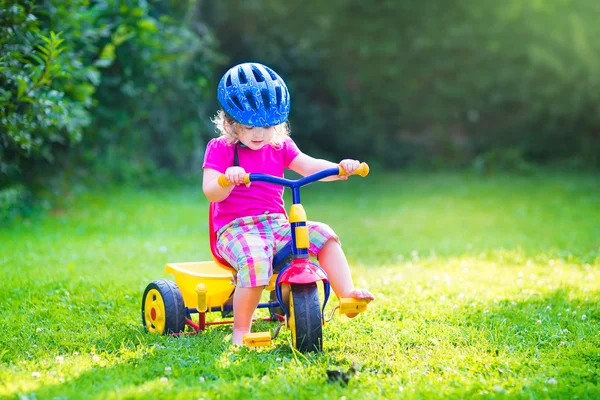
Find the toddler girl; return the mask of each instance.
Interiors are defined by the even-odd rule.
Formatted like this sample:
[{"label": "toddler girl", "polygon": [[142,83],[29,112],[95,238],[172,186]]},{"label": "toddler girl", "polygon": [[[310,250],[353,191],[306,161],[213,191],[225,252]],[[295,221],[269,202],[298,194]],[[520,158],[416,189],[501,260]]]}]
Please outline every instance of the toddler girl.
[{"label": "toddler girl", "polygon": [[[233,298],[234,318],[232,342],[242,345],[243,335],[250,332],[253,314],[259,302],[264,286],[268,284],[272,273],[272,257],[291,240],[290,225],[286,217],[283,199],[283,187],[263,182],[255,182],[248,186],[242,184],[245,173],[261,173],[284,177],[284,167],[306,176],[338,165],[328,161],[313,158],[301,152],[289,136],[287,121],[290,108],[290,97],[283,79],[271,69],[259,63],[245,63],[233,67],[224,74],[218,86],[218,99],[222,108],[213,120],[221,136],[210,141],[207,146],[203,168],[203,191],[209,201],[216,203],[213,218],[217,239],[217,248],[221,256],[231,264],[237,272],[237,282]],[[320,265],[328,275],[332,289],[337,296],[373,300],[374,296],[367,290],[354,288],[348,265],[337,236],[327,224],[307,221],[310,243],[309,254],[317,257]],[[349,175],[359,167],[359,161],[346,159],[339,163]],[[219,185],[217,179],[223,172],[232,184],[224,189]],[[344,177],[329,177],[325,180],[348,179]]]}]

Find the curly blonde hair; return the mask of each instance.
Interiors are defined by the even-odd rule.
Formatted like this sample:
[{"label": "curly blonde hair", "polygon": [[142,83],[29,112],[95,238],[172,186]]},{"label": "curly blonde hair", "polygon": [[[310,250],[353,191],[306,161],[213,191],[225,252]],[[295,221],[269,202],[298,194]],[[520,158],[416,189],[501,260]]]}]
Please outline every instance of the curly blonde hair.
[{"label": "curly blonde hair", "polygon": [[[211,120],[215,126],[217,133],[226,138],[227,142],[231,144],[235,143],[239,140],[237,136],[238,129],[241,125],[232,118],[223,110],[219,110],[215,116]],[[288,122],[285,122],[274,126],[275,133],[269,145],[276,146],[281,145],[290,134],[290,130]]]}]

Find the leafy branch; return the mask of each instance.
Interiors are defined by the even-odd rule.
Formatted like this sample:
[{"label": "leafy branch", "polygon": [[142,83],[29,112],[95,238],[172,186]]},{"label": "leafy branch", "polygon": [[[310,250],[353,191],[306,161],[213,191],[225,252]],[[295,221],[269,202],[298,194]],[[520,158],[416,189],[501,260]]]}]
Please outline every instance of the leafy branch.
[{"label": "leafy branch", "polygon": [[[36,46],[39,51],[39,55],[33,53],[32,58],[44,67],[41,74],[28,92],[28,93],[45,85],[49,84],[61,67],[56,61],[58,57],[63,50],[62,44],[64,40],[60,37],[61,33],[55,34],[54,32],[50,32],[50,37],[39,35],[45,44]],[[18,97],[19,99],[24,91],[20,80]]]}]

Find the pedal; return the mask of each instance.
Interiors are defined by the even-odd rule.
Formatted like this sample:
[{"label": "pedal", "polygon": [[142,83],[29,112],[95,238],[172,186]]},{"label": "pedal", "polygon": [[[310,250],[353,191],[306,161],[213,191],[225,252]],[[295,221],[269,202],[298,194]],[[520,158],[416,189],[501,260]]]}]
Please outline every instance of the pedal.
[{"label": "pedal", "polygon": [[365,299],[345,298],[340,298],[339,311],[340,314],[355,314],[363,312],[367,309],[367,305],[369,300]]},{"label": "pedal", "polygon": [[250,347],[269,346],[271,343],[271,336],[270,332],[258,332],[254,333],[243,334],[243,342],[246,346]]}]

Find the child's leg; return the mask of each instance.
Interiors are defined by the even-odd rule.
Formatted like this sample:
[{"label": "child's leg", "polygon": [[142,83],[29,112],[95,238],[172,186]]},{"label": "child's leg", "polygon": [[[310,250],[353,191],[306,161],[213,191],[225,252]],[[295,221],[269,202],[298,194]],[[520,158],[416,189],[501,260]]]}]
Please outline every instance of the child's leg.
[{"label": "child's leg", "polygon": [[[374,296],[366,289],[355,289],[346,257],[338,241],[331,237],[323,246],[317,255],[320,265],[325,271],[329,277],[331,286],[334,291],[339,298],[352,298],[373,300]],[[358,314],[348,314],[348,317],[353,317]]]},{"label": "child's leg", "polygon": [[233,344],[243,344],[243,335],[250,332],[251,328],[253,314],[259,304],[262,292],[264,288],[262,285],[257,287],[238,287],[235,289],[233,302],[234,314],[233,335],[232,340]]}]

